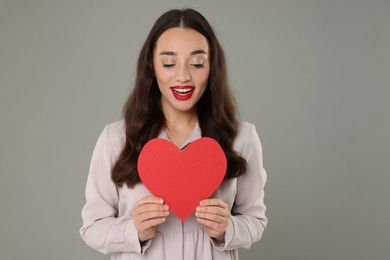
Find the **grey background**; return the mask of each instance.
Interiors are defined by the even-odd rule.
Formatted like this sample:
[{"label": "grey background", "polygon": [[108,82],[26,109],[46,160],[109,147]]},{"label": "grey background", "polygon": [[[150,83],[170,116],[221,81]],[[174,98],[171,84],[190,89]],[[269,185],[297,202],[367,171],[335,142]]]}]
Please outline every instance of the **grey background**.
[{"label": "grey background", "polygon": [[170,8],[193,7],[205,15],[216,30],[227,55],[231,82],[239,105],[241,118],[256,125],[264,147],[265,166],[269,175],[266,191],[269,225],[262,240],[249,250],[241,250],[241,259],[342,260],[368,259],[390,260],[390,6],[390,1],[368,0],[290,1],[286,0],[236,1],[217,0],[211,1],[102,1],[82,0],[56,1],[0,0],[0,7],[0,130],[0,260],[27,259],[106,259],[110,258],[87,247],[79,237],[78,230],[81,225],[80,211],[84,202],[84,188],[93,147],[105,124],[121,119],[121,109],[132,85],[137,55],[147,33],[159,15]]}]

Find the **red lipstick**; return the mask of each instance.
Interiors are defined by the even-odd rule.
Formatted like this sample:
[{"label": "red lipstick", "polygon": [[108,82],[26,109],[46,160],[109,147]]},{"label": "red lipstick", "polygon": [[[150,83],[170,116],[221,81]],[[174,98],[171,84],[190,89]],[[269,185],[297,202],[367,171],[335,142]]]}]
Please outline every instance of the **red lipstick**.
[{"label": "red lipstick", "polygon": [[188,86],[173,86],[172,85],[171,90],[174,96],[177,100],[184,101],[189,99],[192,97],[195,87],[187,85]]}]

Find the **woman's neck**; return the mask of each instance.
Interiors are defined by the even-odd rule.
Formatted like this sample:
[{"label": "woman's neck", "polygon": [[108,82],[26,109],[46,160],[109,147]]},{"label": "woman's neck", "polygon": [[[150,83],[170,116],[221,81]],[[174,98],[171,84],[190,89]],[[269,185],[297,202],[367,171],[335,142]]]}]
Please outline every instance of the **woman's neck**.
[{"label": "woman's neck", "polygon": [[194,109],[191,111],[179,111],[175,110],[163,109],[163,112],[166,119],[166,130],[169,137],[172,142],[179,147],[181,147],[185,141],[192,133],[198,119],[196,109]]}]

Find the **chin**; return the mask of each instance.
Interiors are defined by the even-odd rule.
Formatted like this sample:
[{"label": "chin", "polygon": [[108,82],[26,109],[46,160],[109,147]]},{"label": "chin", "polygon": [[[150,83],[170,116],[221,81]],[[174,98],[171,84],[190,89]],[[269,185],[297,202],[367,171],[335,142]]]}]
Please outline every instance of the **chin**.
[{"label": "chin", "polygon": [[174,109],[181,112],[190,112],[196,109],[196,106],[193,104],[178,104],[180,105],[176,105],[175,104]]}]

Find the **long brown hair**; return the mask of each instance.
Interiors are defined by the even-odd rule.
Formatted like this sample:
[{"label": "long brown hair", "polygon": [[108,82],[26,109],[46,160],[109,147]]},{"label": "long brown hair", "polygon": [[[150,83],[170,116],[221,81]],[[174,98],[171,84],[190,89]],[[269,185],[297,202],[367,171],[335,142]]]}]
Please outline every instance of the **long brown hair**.
[{"label": "long brown hair", "polygon": [[161,102],[161,95],[154,76],[153,59],[153,53],[157,40],[164,31],[174,27],[191,28],[205,36],[208,41],[210,52],[210,73],[206,90],[198,102],[197,107],[198,119],[203,137],[210,137],[219,142],[227,158],[227,171],[224,179],[234,178],[245,173],[246,169],[246,160],[236,153],[233,148],[233,142],[237,134],[238,124],[235,102],[228,86],[226,63],[223,51],[212,28],[205,18],[198,12],[192,9],[175,9],[164,13],[154,24],[139,54],[136,75],[135,86],[123,109],[126,132],[126,138],[124,146],[112,170],[112,180],[119,187],[125,182],[129,188],[141,182],[137,169],[137,161],[141,150],[145,143],[158,136],[160,132],[166,125],[166,119],[162,111]]}]

